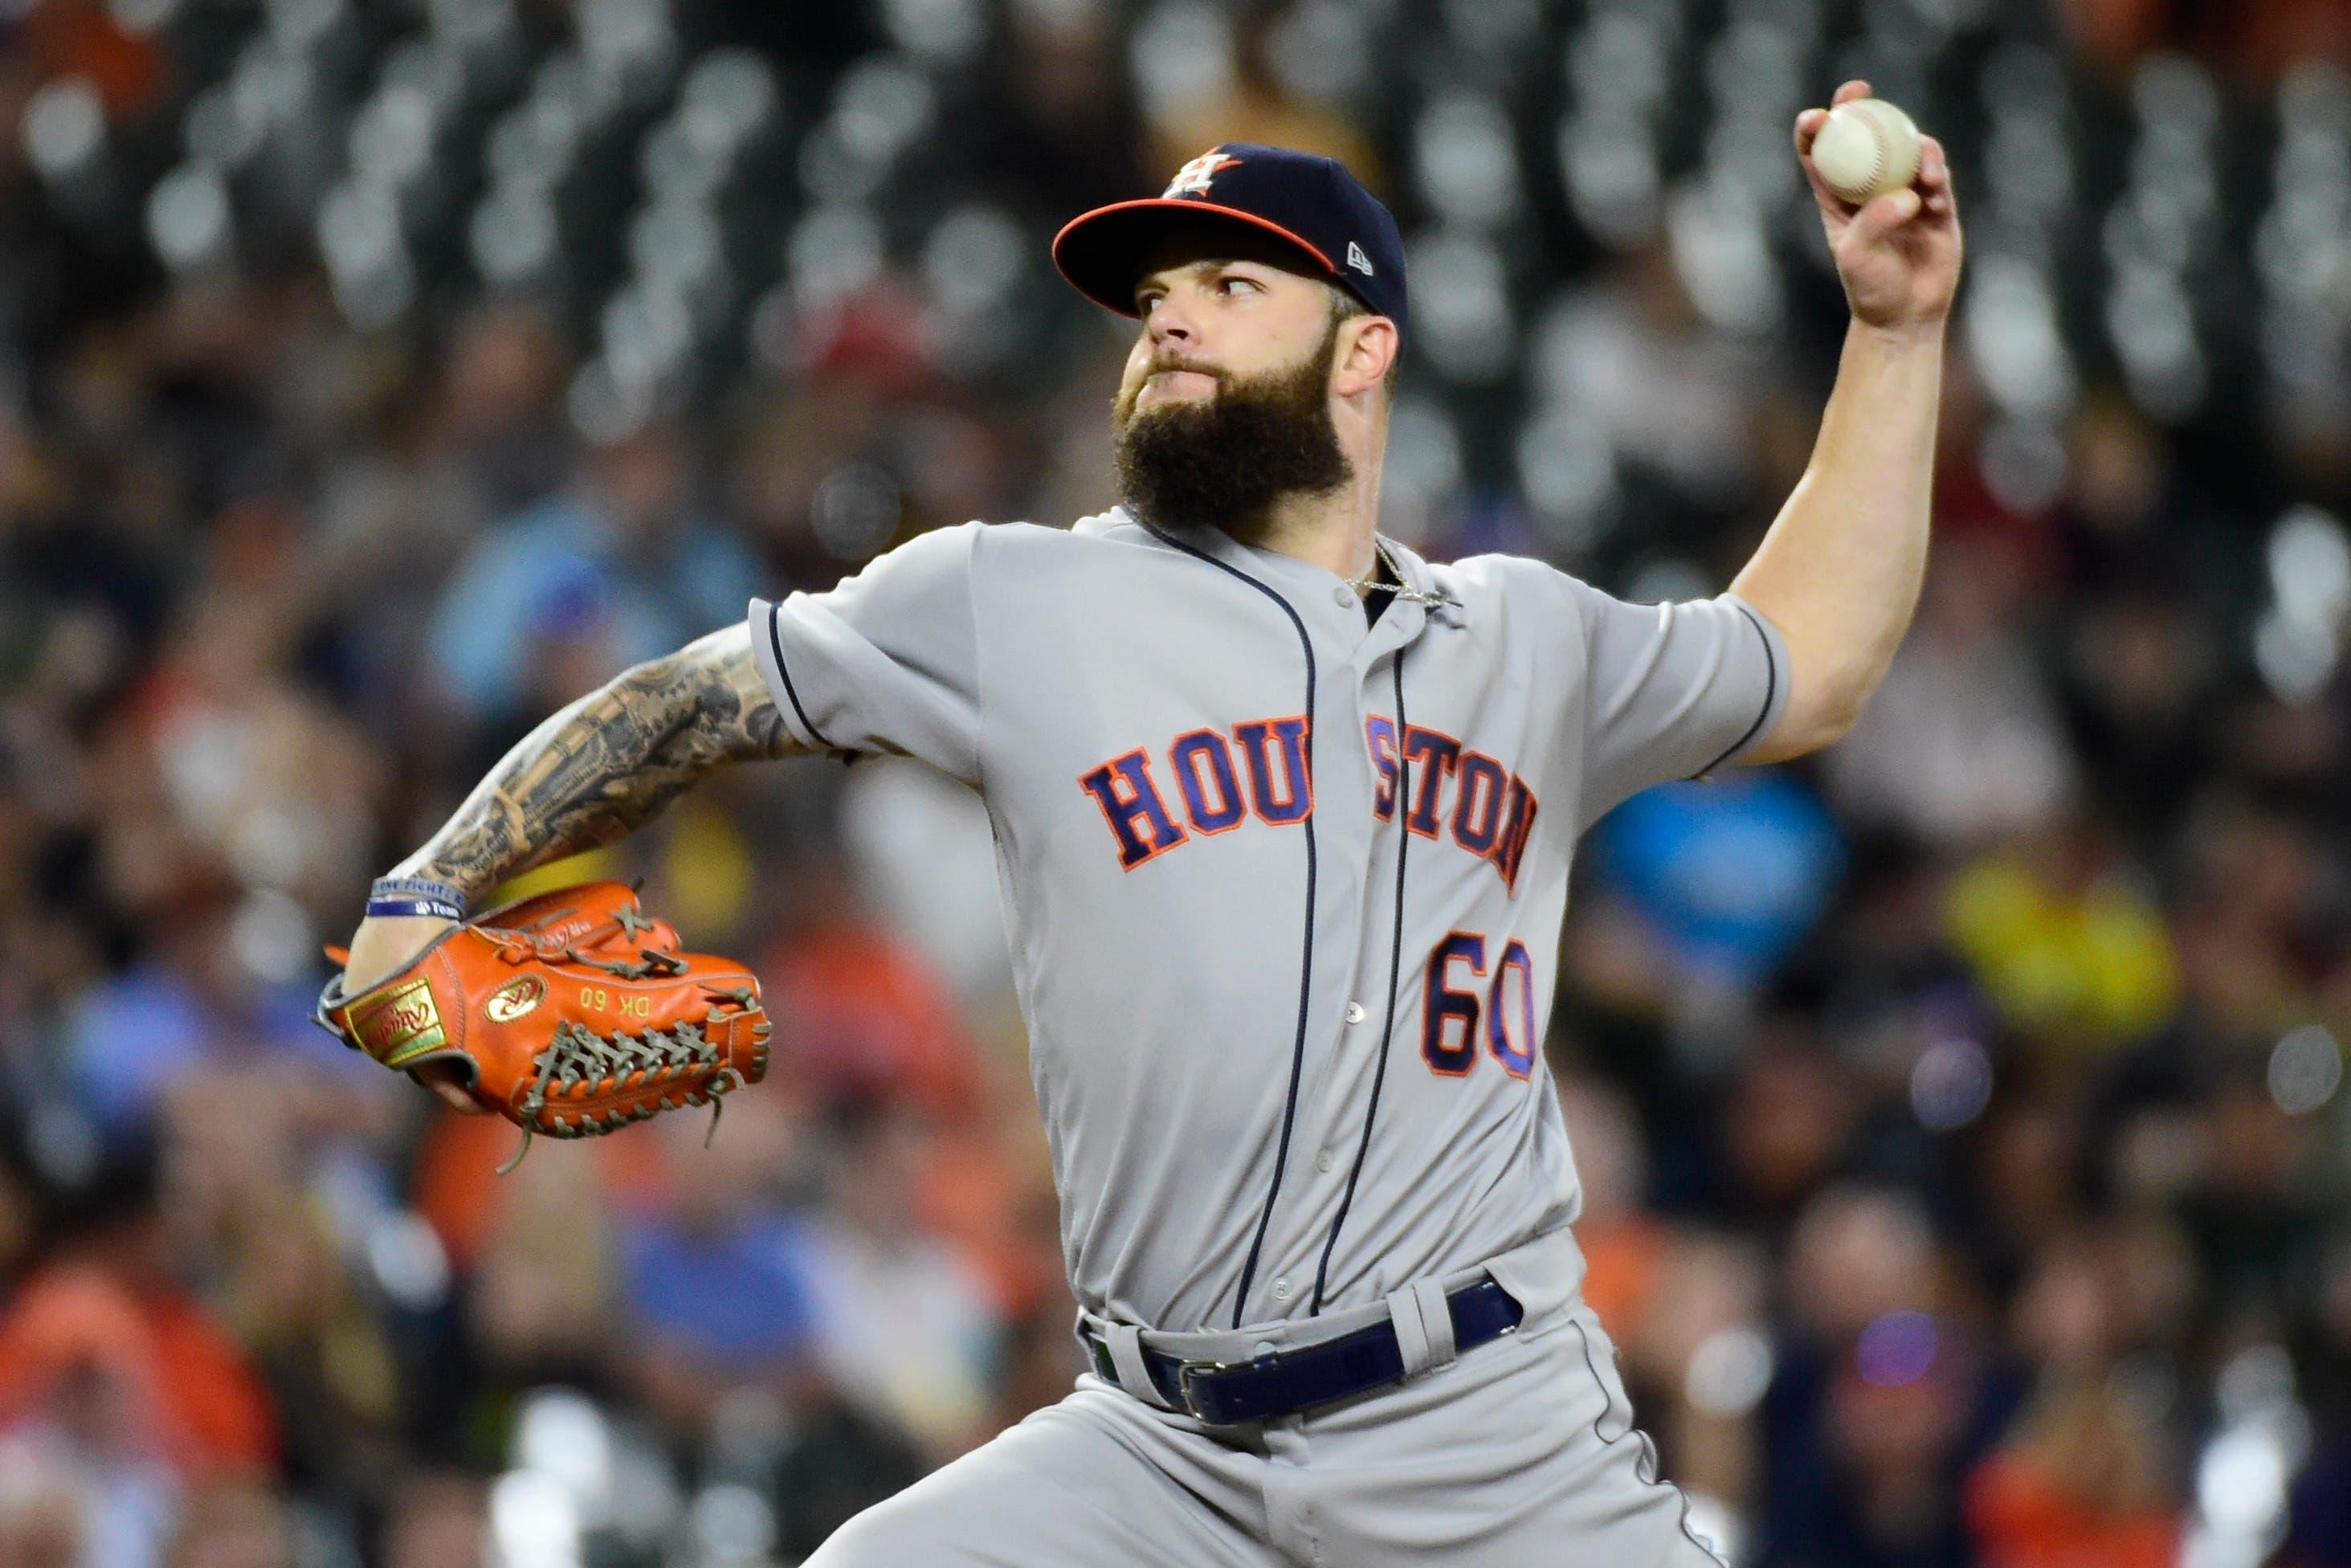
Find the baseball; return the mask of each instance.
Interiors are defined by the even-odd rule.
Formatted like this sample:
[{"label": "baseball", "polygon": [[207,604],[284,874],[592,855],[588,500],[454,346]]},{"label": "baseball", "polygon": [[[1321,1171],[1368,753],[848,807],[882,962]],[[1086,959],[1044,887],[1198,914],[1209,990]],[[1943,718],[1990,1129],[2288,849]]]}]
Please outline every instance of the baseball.
[{"label": "baseball", "polygon": [[1844,200],[1858,204],[1909,185],[1918,172],[1921,135],[1913,120],[1896,105],[1879,99],[1860,99],[1834,108],[1810,149],[1813,163],[1831,189]]}]

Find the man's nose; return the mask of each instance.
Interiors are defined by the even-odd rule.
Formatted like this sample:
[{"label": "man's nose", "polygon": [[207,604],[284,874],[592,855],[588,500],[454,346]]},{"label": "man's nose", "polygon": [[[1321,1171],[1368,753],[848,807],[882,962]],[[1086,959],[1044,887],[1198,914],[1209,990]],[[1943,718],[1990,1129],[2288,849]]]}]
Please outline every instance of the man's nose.
[{"label": "man's nose", "polygon": [[1163,297],[1150,311],[1146,319],[1146,331],[1155,346],[1173,345],[1188,346],[1196,344],[1198,336],[1196,324],[1191,321],[1184,308],[1171,297]]}]

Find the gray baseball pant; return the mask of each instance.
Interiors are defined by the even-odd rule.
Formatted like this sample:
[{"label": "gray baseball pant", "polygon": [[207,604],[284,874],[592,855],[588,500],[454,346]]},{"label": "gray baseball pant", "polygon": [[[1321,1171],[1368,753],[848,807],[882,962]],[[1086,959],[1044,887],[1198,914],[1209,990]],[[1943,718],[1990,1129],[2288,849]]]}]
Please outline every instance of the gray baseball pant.
[{"label": "gray baseball pant", "polygon": [[1683,1494],[1657,1479],[1654,1448],[1635,1427],[1612,1343],[1581,1296],[1515,1332],[1389,1388],[1301,1416],[1218,1429],[1159,1407],[1088,1373],[1071,1395],[842,1527],[806,1568],[1525,1568],[1550,1563],[1604,1563],[1624,1568],[1718,1568],[1721,1561],[1688,1528]]}]

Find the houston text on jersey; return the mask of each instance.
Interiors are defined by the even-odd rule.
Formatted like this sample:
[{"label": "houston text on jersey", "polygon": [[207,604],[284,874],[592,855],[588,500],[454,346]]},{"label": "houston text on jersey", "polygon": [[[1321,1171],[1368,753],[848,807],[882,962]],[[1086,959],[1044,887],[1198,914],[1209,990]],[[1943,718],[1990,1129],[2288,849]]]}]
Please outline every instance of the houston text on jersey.
[{"label": "houston text on jersey", "polygon": [[[1186,732],[1168,743],[1159,772],[1150,749],[1137,747],[1080,775],[1077,782],[1101,810],[1123,867],[1131,871],[1200,835],[1212,836],[1236,829],[1251,817],[1273,827],[1302,822],[1313,810],[1312,782],[1306,758],[1307,717],[1294,716],[1243,722],[1226,732],[1209,727]],[[1526,781],[1494,758],[1437,730],[1408,725],[1400,742],[1394,720],[1375,713],[1367,719],[1365,739],[1379,784],[1372,810],[1381,821],[1393,821],[1398,806],[1399,756],[1411,771],[1412,799],[1405,803],[1405,828],[1432,841],[1446,832],[1458,846],[1489,862],[1512,890],[1540,805]]]}]

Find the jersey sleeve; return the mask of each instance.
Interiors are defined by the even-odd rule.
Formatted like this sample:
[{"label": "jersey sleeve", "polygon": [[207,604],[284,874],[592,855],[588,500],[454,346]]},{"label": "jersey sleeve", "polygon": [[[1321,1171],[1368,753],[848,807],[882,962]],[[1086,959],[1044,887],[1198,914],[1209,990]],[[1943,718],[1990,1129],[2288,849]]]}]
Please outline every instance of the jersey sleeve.
[{"label": "jersey sleeve", "polygon": [[872,561],[861,572],[822,593],[796,592],[778,602],[754,599],[747,618],[757,662],[780,714],[795,737],[814,751],[913,756],[976,788],[979,785],[980,687],[973,577],[980,523],[927,532]]},{"label": "jersey sleeve", "polygon": [[1629,796],[1656,783],[1706,775],[1736,758],[1771,731],[1785,706],[1790,687],[1788,653],[1779,631],[1737,595],[1656,604],[1631,604],[1562,574],[1578,611],[1586,678],[1583,753],[1582,825],[1588,826]]}]

